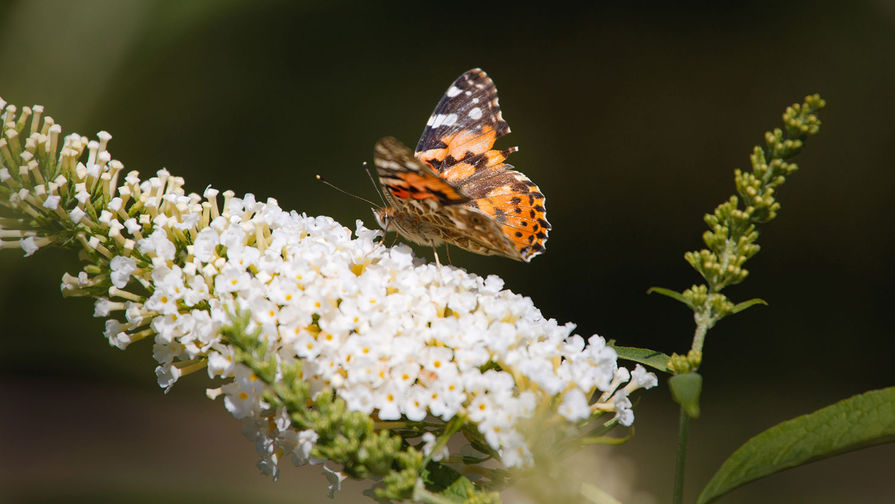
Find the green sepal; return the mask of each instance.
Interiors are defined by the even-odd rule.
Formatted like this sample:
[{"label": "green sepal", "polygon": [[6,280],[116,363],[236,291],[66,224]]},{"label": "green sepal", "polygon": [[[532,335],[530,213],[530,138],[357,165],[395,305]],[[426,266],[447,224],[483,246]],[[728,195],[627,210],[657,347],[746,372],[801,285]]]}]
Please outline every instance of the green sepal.
[{"label": "green sepal", "polygon": [[617,346],[612,342],[608,343],[616,352],[619,358],[639,363],[662,372],[668,372],[667,365],[670,357],[664,353],[649,349],[634,347]]},{"label": "green sepal", "polygon": [[731,314],[735,314],[740,312],[755,305],[763,305],[767,306],[768,304],[766,301],[760,298],[754,298],[749,300],[738,303],[734,306],[730,313]]},{"label": "green sepal", "polygon": [[697,504],[705,504],[743,484],[783,470],[839,454],[871,446],[895,441],[895,386],[857,395],[816,411],[781,423],[755,436],[740,447],[725,461],[706,486],[697,500]]},{"label": "green sepal", "polygon": [[666,296],[676,300],[684,304],[692,309],[694,308],[693,304],[685,297],[680,293],[674,290],[666,288],[658,287],[652,287],[647,290],[647,294],[651,294],[654,293]]},{"label": "green sepal", "polygon": [[699,403],[702,385],[702,376],[694,371],[673,376],[668,381],[673,400],[682,407],[689,417],[694,418],[698,418],[700,414],[700,410]]}]

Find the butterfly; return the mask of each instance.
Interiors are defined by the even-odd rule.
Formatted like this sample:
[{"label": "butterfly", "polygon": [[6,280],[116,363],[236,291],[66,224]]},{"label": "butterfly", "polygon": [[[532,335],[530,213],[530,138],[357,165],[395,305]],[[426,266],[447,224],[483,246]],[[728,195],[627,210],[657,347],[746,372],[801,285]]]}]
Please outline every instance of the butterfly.
[{"label": "butterfly", "polygon": [[546,219],[545,200],[537,185],[504,161],[517,147],[500,150],[492,149],[496,139],[510,132],[509,124],[502,118],[495,84],[483,70],[477,68],[465,72],[452,83],[440,100],[428,120],[414,152],[393,137],[386,137],[378,141],[374,149],[374,162],[386,205],[373,211],[380,226],[387,231],[393,230],[409,241],[435,248],[442,244],[453,245],[477,254],[502,256],[525,262],[544,251],[550,224]]}]

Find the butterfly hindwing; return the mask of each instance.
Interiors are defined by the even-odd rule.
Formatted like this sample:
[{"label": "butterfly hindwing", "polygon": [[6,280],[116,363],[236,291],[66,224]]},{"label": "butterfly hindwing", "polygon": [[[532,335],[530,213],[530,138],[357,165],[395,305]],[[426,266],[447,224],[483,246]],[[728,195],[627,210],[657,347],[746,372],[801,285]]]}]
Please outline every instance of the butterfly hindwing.
[{"label": "butterfly hindwing", "polygon": [[520,172],[510,169],[474,177],[458,188],[471,199],[466,205],[471,206],[488,215],[497,223],[503,233],[513,244],[513,248],[522,260],[529,261],[532,257],[545,251],[545,244],[548,232],[552,227],[546,219],[545,198],[536,185]]}]

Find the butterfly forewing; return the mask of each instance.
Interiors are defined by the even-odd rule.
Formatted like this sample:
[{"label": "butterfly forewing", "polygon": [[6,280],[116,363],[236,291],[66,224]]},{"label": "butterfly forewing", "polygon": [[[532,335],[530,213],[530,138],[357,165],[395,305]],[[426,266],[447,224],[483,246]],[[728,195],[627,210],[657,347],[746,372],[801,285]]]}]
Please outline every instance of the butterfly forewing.
[{"label": "butterfly forewing", "polygon": [[459,193],[453,185],[433,172],[431,168],[416,159],[408,148],[392,137],[386,137],[379,140],[374,149],[374,161],[381,185],[387,198],[393,203],[405,200],[423,200],[430,199],[441,204],[454,204],[468,201],[468,198]]},{"label": "butterfly forewing", "polygon": [[467,170],[449,169],[454,165],[465,161],[475,167],[475,161],[481,161],[483,155],[490,150],[497,138],[510,132],[509,125],[502,117],[498,100],[497,90],[492,80],[480,69],[472,69],[459,76],[449,87],[430,116],[416,148],[416,156],[431,166],[440,174],[449,180],[458,180],[471,173]]}]

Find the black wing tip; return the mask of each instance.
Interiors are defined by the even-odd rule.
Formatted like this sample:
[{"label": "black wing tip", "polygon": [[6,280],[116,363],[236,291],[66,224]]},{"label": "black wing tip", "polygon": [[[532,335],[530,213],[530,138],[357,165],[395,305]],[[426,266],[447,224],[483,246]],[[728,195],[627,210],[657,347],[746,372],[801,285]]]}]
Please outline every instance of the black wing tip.
[{"label": "black wing tip", "polygon": [[455,81],[465,80],[470,82],[487,81],[491,80],[487,72],[479,67],[475,67],[465,72],[458,77]]}]

